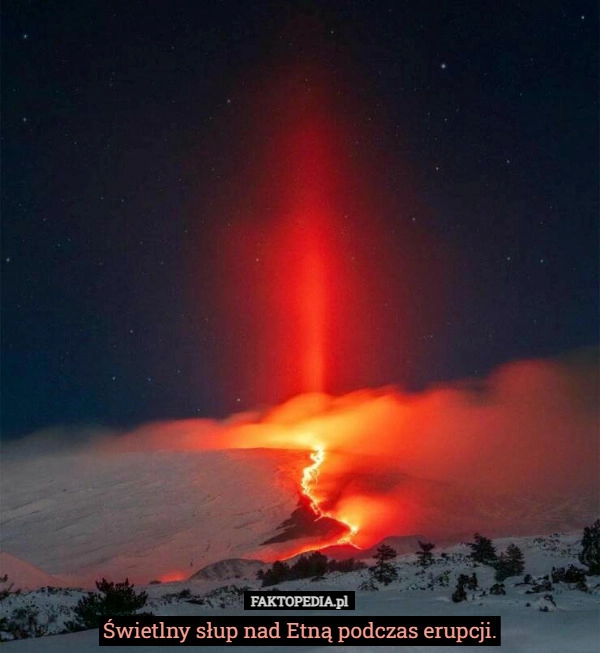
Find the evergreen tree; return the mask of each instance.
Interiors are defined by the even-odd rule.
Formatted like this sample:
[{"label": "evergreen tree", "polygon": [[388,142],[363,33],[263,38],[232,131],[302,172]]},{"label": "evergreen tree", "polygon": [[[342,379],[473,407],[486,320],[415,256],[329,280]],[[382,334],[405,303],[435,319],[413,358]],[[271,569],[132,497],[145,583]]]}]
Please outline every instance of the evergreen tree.
[{"label": "evergreen tree", "polygon": [[398,577],[397,571],[394,565],[390,561],[397,557],[397,552],[390,546],[384,544],[379,546],[375,556],[376,563],[370,570],[373,578],[387,586],[390,583]]},{"label": "evergreen tree", "polygon": [[290,567],[290,578],[295,579],[315,577],[324,575],[327,572],[328,566],[327,556],[317,551],[312,553],[308,556],[302,556]]},{"label": "evergreen tree", "polygon": [[496,567],[495,578],[498,581],[502,581],[509,577],[517,576],[523,573],[524,569],[524,560],[522,551],[515,544],[510,544],[507,548],[505,552],[500,555],[496,562],[495,567]]},{"label": "evergreen tree", "polygon": [[110,582],[103,578],[101,581],[96,581],[97,593],[89,592],[87,596],[81,598],[75,608],[75,619],[65,623],[66,628],[71,631],[85,630],[99,627],[101,618],[123,616],[136,614],[138,610],[145,606],[148,598],[146,592],[137,593],[126,577],[124,582],[118,583]]},{"label": "evergreen tree", "polygon": [[471,549],[470,557],[475,561],[484,564],[493,566],[497,559],[497,555],[491,539],[485,537],[478,533],[475,533],[474,538],[474,542],[468,543],[468,545]]},{"label": "evergreen tree", "polygon": [[270,569],[264,571],[260,570],[257,575],[262,582],[263,587],[275,585],[290,579],[291,577],[290,568],[287,563],[279,561],[275,561]]},{"label": "evergreen tree", "polygon": [[366,568],[366,564],[361,561],[357,561],[353,558],[347,558],[349,559],[336,561],[338,560],[328,560],[328,572],[339,572],[346,573]]},{"label": "evergreen tree", "polygon": [[419,557],[418,564],[422,566],[422,567],[426,567],[433,563],[433,555],[431,552],[435,547],[434,543],[427,542],[423,542],[419,540],[418,543],[421,550],[416,552],[417,556]]},{"label": "evergreen tree", "polygon": [[581,543],[582,549],[579,555],[579,561],[588,567],[589,575],[600,575],[600,519],[597,519],[591,526],[585,527]]}]

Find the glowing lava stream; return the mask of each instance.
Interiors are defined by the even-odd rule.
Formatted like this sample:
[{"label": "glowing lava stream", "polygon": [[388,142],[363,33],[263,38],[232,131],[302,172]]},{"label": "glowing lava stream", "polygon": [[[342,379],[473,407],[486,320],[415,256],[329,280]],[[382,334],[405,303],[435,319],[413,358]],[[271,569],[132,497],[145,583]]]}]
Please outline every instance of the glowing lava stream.
[{"label": "glowing lava stream", "polygon": [[313,462],[303,470],[303,474],[301,482],[302,494],[308,499],[310,507],[317,517],[317,520],[326,517],[330,518],[346,526],[350,532],[337,540],[336,544],[347,544],[359,548],[352,540],[358,531],[358,528],[339,518],[321,509],[318,499],[313,494],[313,488],[317,485],[319,474],[319,470],[325,459],[325,451],[321,446],[316,446],[310,457]]}]

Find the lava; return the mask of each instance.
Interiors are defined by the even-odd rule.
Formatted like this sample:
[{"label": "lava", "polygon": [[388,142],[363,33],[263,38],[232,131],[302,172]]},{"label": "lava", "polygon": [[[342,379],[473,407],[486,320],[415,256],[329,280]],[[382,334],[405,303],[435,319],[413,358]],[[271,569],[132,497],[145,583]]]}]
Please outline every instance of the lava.
[{"label": "lava", "polygon": [[302,493],[308,500],[309,506],[319,520],[325,517],[327,517],[336,521],[345,526],[349,532],[337,540],[334,544],[348,544],[360,548],[352,542],[352,538],[358,533],[358,528],[349,523],[344,519],[322,509],[320,505],[320,501],[315,494],[315,488],[318,482],[319,474],[319,470],[326,458],[325,449],[318,445],[310,455],[312,464],[304,468],[301,483]]},{"label": "lava", "polygon": [[319,506],[319,502],[313,495],[313,487],[317,484],[319,472],[319,468],[322,464],[325,458],[325,453],[322,447],[318,447],[310,454],[310,458],[313,462],[303,470],[303,474],[301,482],[302,493],[309,501],[309,506],[318,517],[322,517],[322,512]]}]

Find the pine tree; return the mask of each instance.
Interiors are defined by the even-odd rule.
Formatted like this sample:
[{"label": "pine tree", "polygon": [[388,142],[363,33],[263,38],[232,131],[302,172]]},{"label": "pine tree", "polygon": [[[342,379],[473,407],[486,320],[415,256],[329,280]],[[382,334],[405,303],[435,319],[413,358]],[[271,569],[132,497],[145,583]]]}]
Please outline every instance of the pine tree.
[{"label": "pine tree", "polygon": [[390,583],[398,577],[397,571],[394,565],[389,562],[397,557],[397,552],[390,546],[383,544],[378,547],[375,557],[376,562],[375,566],[370,569],[372,576],[378,581],[386,585]]},{"label": "pine tree", "polygon": [[502,581],[509,577],[517,576],[523,573],[524,569],[524,560],[522,551],[515,544],[509,544],[505,552],[500,555],[496,562],[495,567],[496,567],[495,578],[498,581]]},{"label": "pine tree", "polygon": [[584,528],[583,537],[581,543],[582,549],[579,555],[580,562],[588,567],[589,575],[600,575],[600,519],[598,519],[590,526]]},{"label": "pine tree", "polygon": [[137,593],[126,577],[124,582],[119,583],[109,582],[104,578],[100,581],[96,581],[97,593],[89,592],[87,596],[81,598],[75,608],[75,619],[64,624],[67,629],[73,631],[90,629],[99,627],[101,618],[123,616],[136,614],[138,610],[145,606],[148,597],[146,592]]},{"label": "pine tree", "polygon": [[421,550],[416,552],[417,556],[419,557],[418,564],[422,566],[422,567],[426,567],[433,563],[433,555],[431,552],[436,546],[432,543],[428,542],[423,542],[419,540],[418,543]]},{"label": "pine tree", "polygon": [[279,561],[275,561],[270,569],[263,572],[260,569],[258,576],[262,581],[262,585],[263,587],[275,585],[290,579],[291,577],[290,567],[287,563]]},{"label": "pine tree", "polygon": [[475,541],[467,544],[471,549],[470,557],[477,562],[493,566],[497,559],[497,555],[491,539],[485,537],[478,533],[475,533],[474,538]]},{"label": "pine tree", "polygon": [[308,556],[301,556],[296,563],[291,566],[290,571],[290,579],[296,579],[314,577],[323,575],[327,572],[328,566],[327,557],[318,551],[312,553]]}]

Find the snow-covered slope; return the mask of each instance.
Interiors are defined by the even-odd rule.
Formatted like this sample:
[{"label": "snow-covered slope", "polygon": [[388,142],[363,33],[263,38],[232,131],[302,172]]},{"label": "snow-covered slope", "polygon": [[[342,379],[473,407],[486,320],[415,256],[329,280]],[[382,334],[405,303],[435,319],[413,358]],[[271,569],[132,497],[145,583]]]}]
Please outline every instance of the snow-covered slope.
[{"label": "snow-covered slope", "polygon": [[[283,524],[297,508],[300,473],[309,460],[307,451],[268,449],[242,449],[207,451],[115,451],[92,448],[78,451],[5,456],[2,463],[0,521],[0,551],[37,568],[39,582],[34,582],[35,574],[23,575],[12,562],[5,570],[13,577],[18,573],[24,587],[59,585],[93,587],[94,580],[104,576],[118,581],[127,577],[137,584],[185,579],[208,565],[230,558],[253,558],[263,560],[283,558],[324,542],[318,535],[291,540],[281,537]],[[415,549],[418,534],[444,545],[462,540],[479,530],[490,536],[539,534],[577,529],[596,518],[594,498],[574,497],[559,501],[493,497],[467,493],[452,484],[413,478],[399,472],[387,481],[402,489],[398,513],[405,528],[392,543],[402,554]],[[360,558],[356,549],[349,554]]]},{"label": "snow-covered slope", "polygon": [[[498,551],[504,550],[509,543],[514,543],[524,552],[525,570],[534,579],[525,583],[523,575],[505,580],[506,595],[492,595],[489,591],[494,581],[492,568],[474,563],[468,556],[470,550],[463,544],[442,551],[436,548],[434,564],[424,570],[416,563],[416,556],[412,554],[396,558],[399,579],[387,586],[380,586],[378,591],[356,591],[356,615],[375,616],[501,615],[502,620],[502,649],[511,653],[596,653],[600,639],[600,577],[587,577],[587,592],[565,583],[554,583],[549,591],[536,592],[536,582],[551,572],[552,567],[579,564],[577,559],[581,532],[567,535],[553,535],[545,537],[509,538],[493,541]],[[232,581],[189,580],[167,585],[152,585],[146,588],[150,596],[148,608],[158,615],[227,615],[242,614],[239,592],[224,584]],[[52,653],[73,650],[83,653],[97,649],[98,631],[83,632],[7,643],[6,650],[18,653]],[[64,592],[50,594],[43,590],[10,599],[14,606],[28,604],[38,610],[42,621],[50,615],[57,615],[53,629],[57,631],[77,598],[77,593]],[[338,572],[327,575],[319,584],[307,579],[280,584],[280,589],[343,589],[356,590],[369,575],[367,570],[343,574]],[[450,599],[459,574],[477,574],[479,588],[468,592],[468,600],[454,604]],[[406,647],[401,650],[420,652],[450,651],[449,647]],[[306,616],[314,614],[337,616],[331,613],[291,612],[262,612],[261,614]],[[250,651],[279,650],[283,647],[253,646]],[[257,581],[237,581],[238,586],[258,586]],[[206,603],[188,603],[189,598],[203,598]],[[294,650],[315,650],[315,647],[294,647]],[[157,651],[152,647],[137,647],[144,651]],[[389,647],[373,647],[373,651],[382,651]],[[202,650],[218,650],[203,645]],[[128,650],[117,646],[114,650]]]},{"label": "snow-covered slope", "polygon": [[[294,509],[298,498],[295,488],[281,471],[304,457],[302,453],[273,450],[232,450],[228,451],[189,452],[157,451],[94,455],[87,453],[4,460],[2,469],[1,550],[28,562],[47,573],[71,577],[71,584],[89,586],[102,575],[118,580],[127,576],[137,583],[146,583],[155,578],[169,580],[185,578],[206,565],[226,558],[250,556],[259,549],[262,542],[275,534],[277,527]],[[43,579],[41,585],[53,584]]]},{"label": "snow-covered slope", "polygon": [[189,580],[218,580],[241,579],[255,579],[258,571],[268,566],[261,561],[245,559],[227,559],[206,566],[191,576]]},{"label": "snow-covered slope", "polygon": [[44,586],[53,586],[58,587],[68,585],[68,580],[48,574],[27,562],[5,552],[0,552],[0,577],[7,575],[14,586],[23,590],[35,589]]}]

